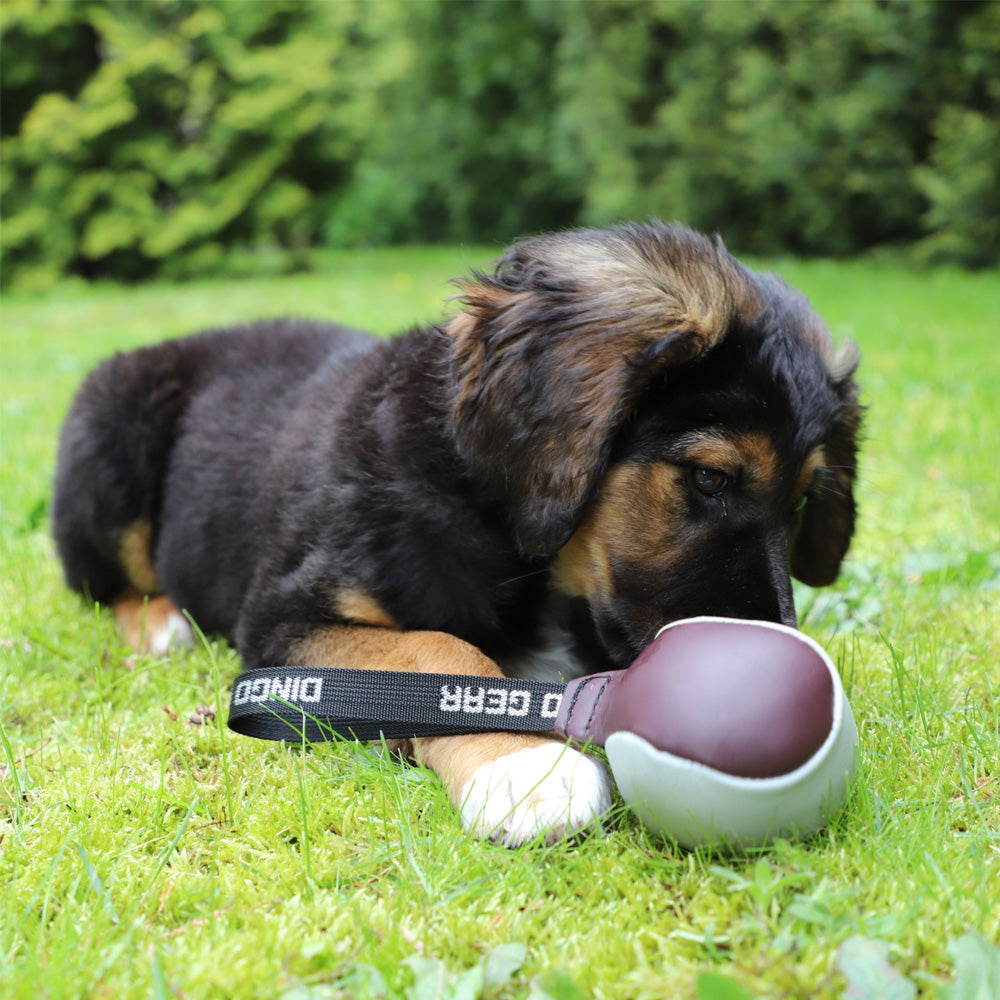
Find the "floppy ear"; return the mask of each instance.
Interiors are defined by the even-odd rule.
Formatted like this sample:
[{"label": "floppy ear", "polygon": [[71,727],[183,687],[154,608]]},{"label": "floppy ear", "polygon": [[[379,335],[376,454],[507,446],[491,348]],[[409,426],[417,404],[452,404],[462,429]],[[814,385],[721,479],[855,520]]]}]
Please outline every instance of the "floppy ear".
[{"label": "floppy ear", "polygon": [[857,468],[857,453],[863,409],[858,400],[858,389],[853,377],[857,362],[857,348],[852,344],[845,346],[835,360],[834,384],[840,399],[840,405],[824,445],[826,460],[819,482],[809,497],[801,525],[791,550],[791,571],[796,578],[811,586],[824,586],[833,582],[836,578],[854,532],[856,516],[854,490]]},{"label": "floppy ear", "polygon": [[606,466],[615,436],[653,380],[668,368],[694,360],[722,340],[736,310],[751,309],[755,291],[744,269],[720,245],[681,227],[651,224],[603,231],[581,230],[543,237],[515,245],[502,257],[493,275],[477,274],[462,284],[464,309],[448,325],[454,394],[451,413],[461,454],[482,483],[506,504],[521,549],[528,555],[552,555],[569,539]]}]

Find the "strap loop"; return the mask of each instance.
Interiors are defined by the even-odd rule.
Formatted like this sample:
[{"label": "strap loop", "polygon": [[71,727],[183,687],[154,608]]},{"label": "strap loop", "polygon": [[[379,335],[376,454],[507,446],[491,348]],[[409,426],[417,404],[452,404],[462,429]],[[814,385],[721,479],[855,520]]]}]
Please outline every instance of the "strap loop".
[{"label": "strap loop", "polygon": [[329,740],[337,736],[365,740],[383,737],[389,739],[504,731],[523,732],[549,732],[554,729],[566,684],[514,678],[337,668],[283,666],[251,670],[240,675],[233,685],[228,726],[241,734],[271,740],[307,739],[311,741]]}]

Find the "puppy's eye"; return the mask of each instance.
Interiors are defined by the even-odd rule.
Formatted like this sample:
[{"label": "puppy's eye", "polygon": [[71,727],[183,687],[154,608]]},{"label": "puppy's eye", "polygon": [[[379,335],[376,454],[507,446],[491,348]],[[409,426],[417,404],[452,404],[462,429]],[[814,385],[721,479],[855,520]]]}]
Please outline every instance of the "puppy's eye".
[{"label": "puppy's eye", "polygon": [[793,507],[793,515],[799,515],[804,512],[808,501],[807,495],[802,495],[795,503]]},{"label": "puppy's eye", "polygon": [[724,489],[728,482],[728,476],[720,470],[703,468],[694,468],[692,475],[693,481],[697,489],[705,495],[716,495]]}]

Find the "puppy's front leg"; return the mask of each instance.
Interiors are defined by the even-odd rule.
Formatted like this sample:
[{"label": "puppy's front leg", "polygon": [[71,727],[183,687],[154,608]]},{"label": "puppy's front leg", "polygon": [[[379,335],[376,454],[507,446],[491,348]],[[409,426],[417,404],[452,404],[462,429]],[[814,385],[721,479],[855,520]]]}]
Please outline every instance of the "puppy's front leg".
[{"label": "puppy's front leg", "polygon": [[[593,824],[611,805],[611,781],[604,764],[563,743],[547,737],[527,734],[500,733],[420,738],[412,742],[412,755],[442,778],[452,801],[460,811],[465,827],[511,847],[543,835],[548,843]],[[291,647],[291,662],[329,667],[366,667],[374,669],[493,676],[503,676],[497,665],[476,648],[449,634],[434,632],[409,632],[370,626],[336,626],[321,630]]]},{"label": "puppy's front leg", "polygon": [[194,646],[194,634],[181,609],[165,595],[148,596],[133,590],[126,590],[111,605],[121,635],[126,645],[136,652],[164,657],[177,647]]}]

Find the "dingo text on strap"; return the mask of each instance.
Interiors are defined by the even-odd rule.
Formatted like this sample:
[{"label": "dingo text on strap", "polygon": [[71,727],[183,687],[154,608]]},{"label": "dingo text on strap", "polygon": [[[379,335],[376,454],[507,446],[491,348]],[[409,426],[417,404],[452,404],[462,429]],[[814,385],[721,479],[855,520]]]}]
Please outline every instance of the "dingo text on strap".
[{"label": "dingo text on strap", "polygon": [[514,678],[311,667],[258,668],[241,674],[233,684],[228,727],[244,735],[276,740],[328,740],[336,736],[361,739],[386,739],[501,731],[552,732],[566,688],[564,684]]}]

